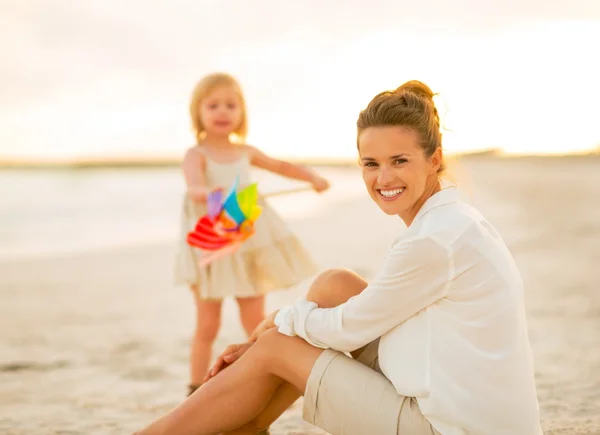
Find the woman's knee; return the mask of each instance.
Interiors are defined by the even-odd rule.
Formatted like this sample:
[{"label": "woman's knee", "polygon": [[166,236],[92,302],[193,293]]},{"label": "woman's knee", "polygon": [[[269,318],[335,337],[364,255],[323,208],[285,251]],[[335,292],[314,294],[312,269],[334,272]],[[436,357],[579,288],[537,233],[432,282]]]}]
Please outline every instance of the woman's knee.
[{"label": "woman's knee", "polygon": [[257,357],[260,358],[264,357],[270,359],[271,359],[271,354],[275,352],[280,345],[285,339],[290,337],[284,335],[278,332],[276,328],[272,328],[267,330],[260,335],[252,347],[253,351],[257,353]]},{"label": "woman's knee", "polygon": [[279,333],[274,327],[261,335],[248,353],[252,355],[253,362],[262,370],[292,384],[300,391],[304,391],[305,385],[309,375],[315,362],[323,350],[312,346],[300,337],[292,337]]},{"label": "woman's knee", "polygon": [[293,349],[297,344],[298,342],[305,346],[311,346],[299,337],[291,337],[281,333],[275,328],[271,328],[260,335],[255,343],[251,348],[255,359],[268,366],[272,365],[282,358],[284,359],[289,356],[288,351],[294,352]]},{"label": "woman's knee", "polygon": [[306,298],[311,301],[316,302],[321,308],[328,308],[337,306],[345,302],[352,297],[360,293],[367,287],[368,283],[358,274],[348,269],[332,269],[324,272],[317,276],[312,283],[307,293]]}]

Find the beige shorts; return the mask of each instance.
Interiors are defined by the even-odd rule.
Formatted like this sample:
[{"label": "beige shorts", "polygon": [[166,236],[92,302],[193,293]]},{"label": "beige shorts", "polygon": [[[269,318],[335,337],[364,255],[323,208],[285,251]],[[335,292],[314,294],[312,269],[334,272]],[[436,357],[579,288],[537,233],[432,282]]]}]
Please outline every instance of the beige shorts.
[{"label": "beige shorts", "polygon": [[328,349],[324,351],[315,363],[308,379],[304,399],[303,419],[333,435],[439,435],[422,414],[415,399],[398,395],[393,385],[381,372],[378,362],[378,339],[368,345],[356,361],[342,353]]}]

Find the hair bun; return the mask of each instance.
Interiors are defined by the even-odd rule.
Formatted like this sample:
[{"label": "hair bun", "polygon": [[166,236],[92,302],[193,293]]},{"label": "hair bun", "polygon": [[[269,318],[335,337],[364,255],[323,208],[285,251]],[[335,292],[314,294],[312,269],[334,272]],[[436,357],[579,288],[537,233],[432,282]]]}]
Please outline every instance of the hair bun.
[{"label": "hair bun", "polygon": [[416,80],[411,80],[406,82],[396,89],[396,93],[410,92],[425,98],[432,100],[435,94],[427,85],[420,81]]}]

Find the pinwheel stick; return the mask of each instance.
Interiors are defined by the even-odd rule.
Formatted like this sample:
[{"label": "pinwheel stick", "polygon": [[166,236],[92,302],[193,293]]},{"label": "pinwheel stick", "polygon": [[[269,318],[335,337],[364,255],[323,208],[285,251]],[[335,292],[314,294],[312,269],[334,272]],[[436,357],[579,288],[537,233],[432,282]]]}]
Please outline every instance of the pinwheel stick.
[{"label": "pinwheel stick", "polygon": [[303,187],[298,187],[294,188],[271,192],[270,192],[260,195],[264,198],[265,198],[284,195],[293,193],[297,193],[307,191],[313,190],[314,189],[310,186],[301,186]]}]

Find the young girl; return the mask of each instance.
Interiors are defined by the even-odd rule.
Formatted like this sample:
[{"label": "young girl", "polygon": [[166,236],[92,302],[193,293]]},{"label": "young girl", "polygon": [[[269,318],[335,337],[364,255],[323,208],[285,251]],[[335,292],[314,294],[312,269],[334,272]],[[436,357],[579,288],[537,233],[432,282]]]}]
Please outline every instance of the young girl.
[{"label": "young girl", "polygon": [[264,317],[264,296],[267,292],[292,286],[316,273],[316,267],[299,241],[284,222],[264,201],[259,201],[264,210],[255,225],[256,232],[234,253],[218,259],[201,269],[197,264],[202,252],[186,243],[187,233],[193,230],[199,218],[206,213],[206,194],[219,186],[227,191],[237,176],[241,187],[250,184],[250,167],[255,166],[291,178],[311,183],[316,192],[325,191],[330,186],[325,179],[304,167],[269,157],[254,147],[243,144],[247,130],[247,117],[244,98],[240,86],[232,76],[221,73],[205,76],[196,86],[192,95],[190,107],[191,121],[197,137],[197,145],[187,151],[182,166],[187,187],[182,218],[182,240],[177,258],[176,281],[191,288],[195,300],[197,321],[190,356],[191,375],[189,395],[199,387],[207,371],[210,362],[212,346],[220,327],[221,301],[228,296],[235,297],[239,306],[242,326],[249,336]]}]

